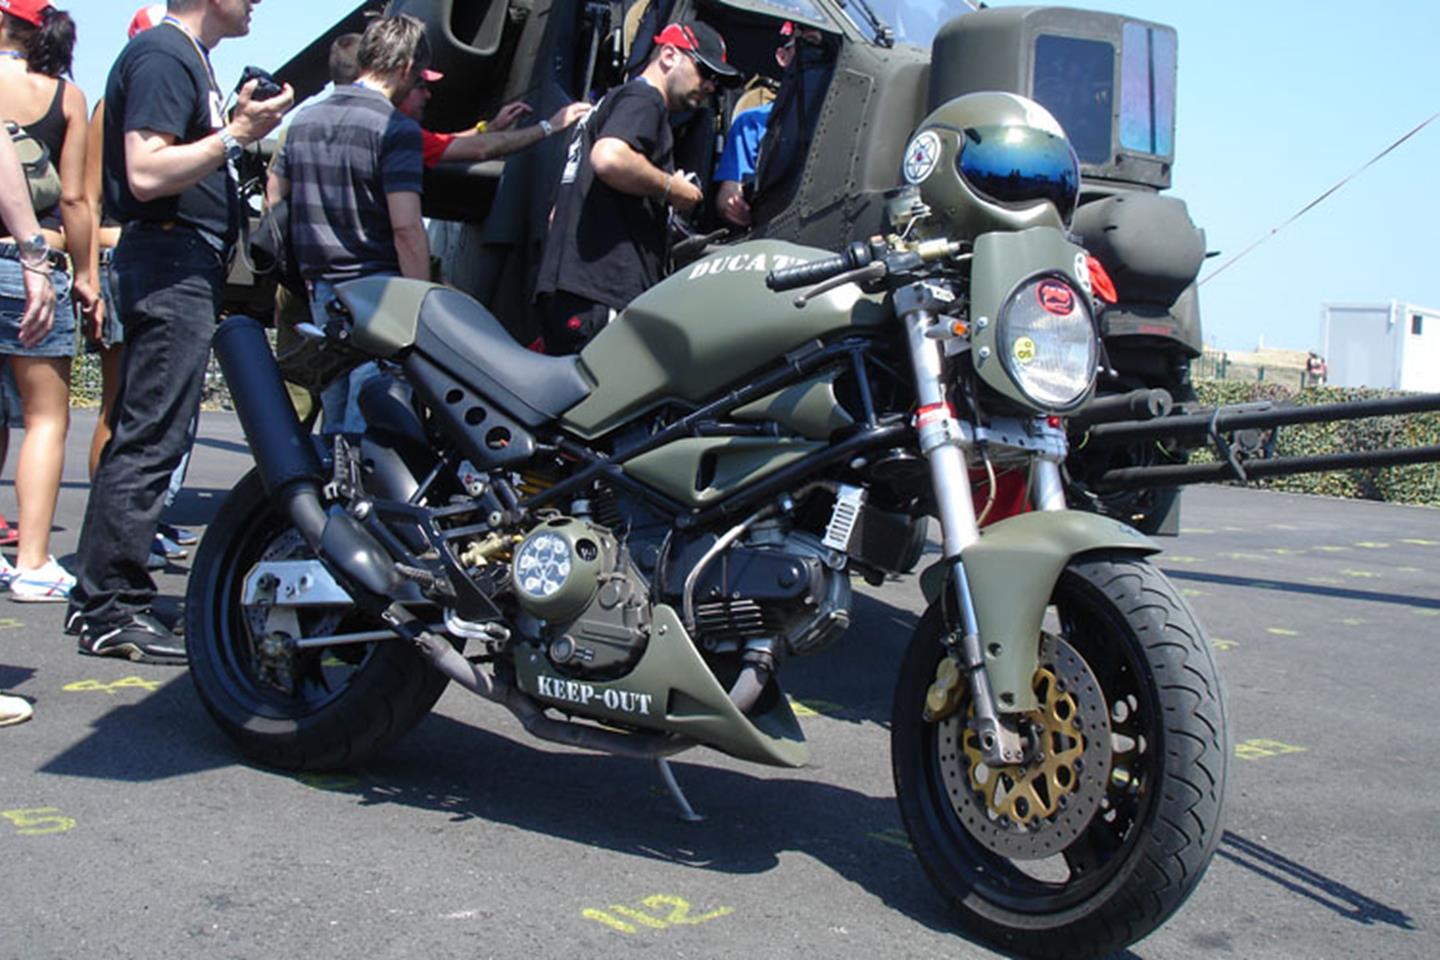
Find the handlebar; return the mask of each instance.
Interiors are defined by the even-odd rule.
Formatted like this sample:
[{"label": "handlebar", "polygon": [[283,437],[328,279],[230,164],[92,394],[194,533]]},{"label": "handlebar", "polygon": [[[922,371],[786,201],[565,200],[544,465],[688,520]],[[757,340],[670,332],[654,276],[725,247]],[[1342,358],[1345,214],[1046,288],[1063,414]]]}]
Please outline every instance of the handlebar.
[{"label": "handlebar", "polygon": [[815,261],[768,272],[765,278],[766,285],[771,291],[779,292],[813,285],[840,274],[869,264],[875,258],[868,243],[855,242],[844,253]]}]

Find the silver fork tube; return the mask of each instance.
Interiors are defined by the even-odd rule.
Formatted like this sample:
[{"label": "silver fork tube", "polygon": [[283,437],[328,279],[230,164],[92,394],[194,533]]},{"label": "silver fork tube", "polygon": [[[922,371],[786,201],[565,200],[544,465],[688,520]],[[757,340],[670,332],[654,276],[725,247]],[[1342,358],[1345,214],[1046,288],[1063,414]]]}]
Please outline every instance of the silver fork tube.
[{"label": "silver fork tube", "polygon": [[1043,511],[1065,510],[1067,506],[1059,464],[1046,459],[1037,457],[1032,461],[1032,492],[1036,509]]},{"label": "silver fork tube", "polygon": [[908,336],[918,398],[917,428],[921,449],[929,464],[941,528],[945,557],[955,557],[979,538],[961,427],[947,404],[942,380],[943,350],[940,341],[926,337],[925,330],[936,321],[935,313],[917,308],[904,316]]}]

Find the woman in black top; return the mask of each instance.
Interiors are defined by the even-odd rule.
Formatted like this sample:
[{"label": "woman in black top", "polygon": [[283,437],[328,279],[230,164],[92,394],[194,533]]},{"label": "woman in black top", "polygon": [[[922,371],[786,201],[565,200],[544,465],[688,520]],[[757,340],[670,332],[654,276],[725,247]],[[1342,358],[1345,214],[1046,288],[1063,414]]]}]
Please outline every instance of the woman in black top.
[{"label": "woman in black top", "polygon": [[0,558],[0,581],[9,573],[12,600],[64,602],[75,579],[49,554],[49,539],[60,482],[69,417],[70,374],[76,343],[76,324],[71,293],[90,312],[96,302],[93,247],[95,212],[83,188],[88,115],[84,95],[61,76],[70,73],[76,30],[70,16],[40,0],[12,0],[0,20],[0,116],[17,123],[47,147],[61,178],[62,198],[55,208],[37,211],[45,238],[53,252],[50,268],[58,299],[53,324],[49,329],[23,328],[23,269],[14,237],[0,240],[0,351],[14,372],[24,408],[25,433],[16,473],[20,536],[15,570]]}]

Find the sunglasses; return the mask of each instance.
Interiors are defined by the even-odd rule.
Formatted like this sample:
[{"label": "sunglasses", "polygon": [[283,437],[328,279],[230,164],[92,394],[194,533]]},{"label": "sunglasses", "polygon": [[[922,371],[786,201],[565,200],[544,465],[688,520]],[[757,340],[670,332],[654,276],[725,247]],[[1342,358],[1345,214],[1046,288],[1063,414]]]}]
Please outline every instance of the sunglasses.
[{"label": "sunglasses", "polygon": [[702,81],[714,84],[718,83],[719,75],[708,66],[692,51],[682,50],[693,62]]}]

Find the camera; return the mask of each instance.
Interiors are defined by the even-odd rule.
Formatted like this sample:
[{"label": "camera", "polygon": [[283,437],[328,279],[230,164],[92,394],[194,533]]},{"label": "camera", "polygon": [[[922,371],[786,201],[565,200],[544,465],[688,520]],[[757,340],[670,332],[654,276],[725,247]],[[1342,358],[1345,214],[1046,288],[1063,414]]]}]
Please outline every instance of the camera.
[{"label": "camera", "polygon": [[283,92],[283,88],[270,73],[258,67],[252,66],[245,66],[236,88],[236,94],[252,80],[258,80],[251,97],[251,101],[264,101],[279,95]]}]

